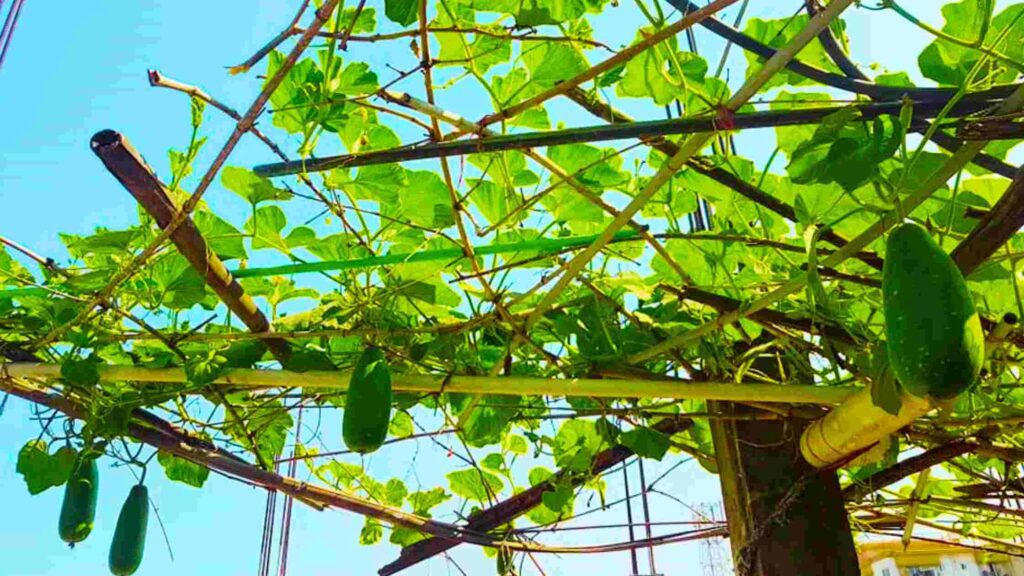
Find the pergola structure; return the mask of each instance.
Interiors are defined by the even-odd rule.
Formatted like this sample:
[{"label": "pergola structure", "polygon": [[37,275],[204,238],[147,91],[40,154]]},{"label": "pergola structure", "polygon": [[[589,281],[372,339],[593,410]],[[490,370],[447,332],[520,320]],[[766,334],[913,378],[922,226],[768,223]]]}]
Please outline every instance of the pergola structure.
[{"label": "pergola structure", "polygon": [[[1002,552],[1021,555],[1020,444],[1019,358],[1024,336],[1016,326],[1024,181],[998,143],[1021,138],[1018,116],[1024,101],[1017,56],[1024,24],[980,1],[981,34],[975,43],[938,30],[935,51],[956,47],[958,84],[927,88],[869,77],[847,56],[839,18],[854,0],[806,1],[806,13],[758,39],[715,16],[739,0],[667,1],[677,13],[655,17],[634,43],[614,51],[579,28],[604,2],[553,2],[572,17],[507,7],[516,26],[464,21],[481,7],[388,0],[386,15],[401,31],[376,33],[364,1],[348,9],[328,0],[302,9],[272,42],[233,72],[245,73],[267,58],[266,84],[243,114],[199,89],[150,70],[149,83],[191,96],[195,134],[207,105],[235,119],[235,130],[189,194],[181,188],[201,143],[177,154],[172,182],[162,182],[122,133],[101,130],[90,143],[97,157],[142,208],[142,226],[120,236],[108,231],[69,243],[81,266],[66,269],[6,238],[2,244],[41,265],[43,280],[0,253],[0,389],[87,425],[68,428],[75,443],[129,436],[168,455],[319,508],[341,508],[406,532],[400,557],[379,571],[391,575],[463,543],[497,549],[501,570],[534,555],[611,552],[728,535],[739,574],[856,574],[852,531],[913,536],[915,528],[962,534]],[[456,434],[480,478],[481,506],[460,522],[439,521],[415,502],[345,485],[299,481],[294,463],[316,459],[312,451],[281,459],[292,413],[312,404],[342,406],[354,354],[372,341],[391,359],[401,415],[428,408],[444,414],[439,432]],[[988,341],[988,365],[979,385],[955,403],[939,405],[902,393],[884,367],[879,287],[885,232],[908,217],[929,224],[974,290]],[[572,495],[631,457],[659,458],[688,454],[720,476],[728,525],[597,545],[555,546],[517,533],[513,521],[544,506],[554,526],[572,519]],[[474,449],[503,443],[517,425],[562,468],[506,496],[486,479],[497,474],[473,459]],[[678,38],[700,26],[750,54],[745,82],[732,90],[678,48]],[[253,205],[245,236],[252,245],[289,255],[284,265],[229,268],[228,261],[246,258],[237,228],[215,216],[202,199],[218,179]],[[413,40],[420,63],[382,86],[363,63],[343,65],[339,54],[351,43]],[[475,121],[439,107],[435,76],[454,65],[492,90],[495,111]],[[790,162],[784,178],[742,163],[729,139],[739,130],[776,128]],[[275,202],[294,195],[320,203],[343,230],[329,239],[304,226],[285,234]],[[837,455],[829,462],[808,461],[800,452],[801,431],[831,413],[845,424],[843,438],[824,438]],[[601,91],[642,98],[629,84],[639,76],[659,106],[666,90],[670,119],[636,122]],[[758,110],[752,102],[775,86],[803,83],[851,94],[855,103],[796,98]],[[259,138],[279,161],[248,170],[226,165],[237,143],[247,135]],[[304,137],[299,159],[291,159],[255,121],[272,105],[277,127]],[[551,129],[545,103],[571,104],[600,125]],[[178,312],[222,305],[243,325],[184,324]],[[569,407],[581,429],[546,437],[537,431],[557,407]],[[589,144],[624,139],[648,156],[634,175],[622,168],[621,151]],[[423,143],[401,145],[381,118],[417,125],[429,134]],[[290,292],[319,298],[318,307],[289,315],[276,314]],[[337,156],[312,155],[323,134],[337,134],[347,151]],[[281,278],[314,273],[333,287],[322,293]],[[221,423],[196,420],[192,401],[216,405]],[[482,63],[496,53],[511,62],[498,81]],[[423,99],[396,88],[418,76],[423,78]],[[405,170],[403,163],[430,160],[439,172]],[[913,493],[894,492],[891,485],[917,476]],[[524,76],[518,88],[498,98],[518,69]],[[307,55],[313,41],[327,42],[319,61]],[[545,273],[534,285],[515,274],[538,269]],[[587,65],[564,73],[565,59],[578,57]],[[914,132],[936,149],[908,146]],[[598,48],[604,57],[587,61],[582,51]],[[411,424],[393,440],[416,439]],[[487,404],[496,397],[513,404],[508,410]],[[961,190],[960,184],[974,174],[989,174]],[[155,326],[140,311],[164,314]],[[901,6],[882,3],[920,25]],[[133,459],[104,443],[113,458]]]}]

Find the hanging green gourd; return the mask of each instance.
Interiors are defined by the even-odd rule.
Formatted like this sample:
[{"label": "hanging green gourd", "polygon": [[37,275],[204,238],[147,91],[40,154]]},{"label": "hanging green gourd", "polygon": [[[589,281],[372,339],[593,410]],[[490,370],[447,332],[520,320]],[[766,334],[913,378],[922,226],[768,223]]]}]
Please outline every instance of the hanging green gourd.
[{"label": "hanging green gourd", "polygon": [[98,469],[95,455],[86,455],[83,451],[77,458],[70,476],[66,484],[59,521],[59,534],[61,539],[73,548],[75,544],[84,541],[91,532],[94,522],[98,491]]},{"label": "hanging green gourd", "polygon": [[109,571],[116,576],[130,576],[135,573],[141,564],[144,552],[149,510],[148,489],[142,484],[134,485],[121,509],[111,546],[109,554]]},{"label": "hanging green gourd", "polygon": [[888,237],[882,283],[886,338],[889,361],[895,375],[907,392],[922,398],[948,399],[956,396],[973,385],[979,376],[984,358],[984,338],[979,317],[975,309],[967,283],[954,262],[922,226],[912,223],[904,223],[895,228]]},{"label": "hanging green gourd", "polygon": [[362,353],[356,364],[351,376],[347,393],[343,418],[343,438],[346,445],[350,450],[360,453],[368,453],[377,450],[386,438],[391,416],[392,394],[390,369],[383,351],[376,347],[370,345]]}]

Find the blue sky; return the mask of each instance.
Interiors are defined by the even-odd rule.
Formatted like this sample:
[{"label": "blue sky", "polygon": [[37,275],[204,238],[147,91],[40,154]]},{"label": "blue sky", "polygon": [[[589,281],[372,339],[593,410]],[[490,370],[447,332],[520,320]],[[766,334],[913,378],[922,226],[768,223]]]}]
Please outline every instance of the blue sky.
[{"label": "blue sky", "polygon": [[[67,256],[57,233],[88,233],[97,225],[119,228],[136,222],[136,206],[127,193],[108,175],[87,147],[91,134],[106,127],[122,131],[162,175],[167,175],[166,148],[185,148],[189,136],[187,99],[177,93],[151,88],[145,79],[147,67],[200,87],[241,110],[259,90],[256,74],[230,77],[225,68],[246,59],[290,18],[297,1],[253,0],[246,2],[137,0],[133,2],[27,2],[0,79],[0,233],[59,260]],[[14,468],[18,449],[39,431],[26,404],[12,399],[0,419],[0,485],[6,510],[0,523],[0,573],[23,576],[103,572],[116,513],[134,480],[129,471],[102,466],[98,523],[92,537],[73,551],[64,547],[55,534],[62,489],[30,498]],[[148,481],[176,557],[172,563],[156,523],[151,526],[142,574],[252,574],[256,570],[265,492],[212,476],[202,491],[166,481],[155,465]],[[317,512],[296,505],[291,538],[290,574],[369,574],[396,556],[398,549],[386,544],[361,548],[356,541],[363,519],[340,511]],[[887,15],[851,10],[849,22],[853,37],[866,40],[854,47],[856,59],[864,65],[880,60],[889,69],[916,72],[914,59],[925,36]],[[410,447],[380,452],[370,464],[379,477],[418,477],[425,487],[443,484],[443,473],[451,469],[444,452],[424,442],[417,456]],[[718,501],[717,479],[688,462],[665,479],[665,490],[691,504]],[[628,553],[597,557],[539,557],[547,573],[629,573]],[[624,2],[597,21],[598,37],[627,41],[641,21],[633,2]],[[661,572],[676,573],[699,568],[701,543],[659,549],[656,555]],[[209,109],[203,132],[211,138],[196,166],[201,173],[228,136],[233,123]],[[409,60],[407,43],[353,46],[346,58],[375,62]],[[442,105],[471,117],[485,112],[486,99],[456,90],[440,94]],[[206,197],[216,212],[240,224],[243,207],[217,184]],[[245,137],[229,163],[248,166],[273,160],[257,141]],[[493,573],[493,561],[464,545],[453,556],[469,574]],[[742,136],[739,151],[760,160],[772,149],[770,132]],[[757,15],[781,16],[792,12],[800,2],[754,2],[750,10]],[[689,518],[677,503],[654,496],[654,520]],[[420,575],[457,573],[438,557],[406,573]],[[919,15],[937,23],[935,3],[921,0],[905,2]],[[547,540],[576,543],[623,538],[622,532],[583,537],[571,535]],[[586,523],[625,522],[622,508],[592,516]],[[576,123],[594,123],[556,102],[552,114]],[[735,49],[730,68],[734,81],[742,76],[741,59]],[[648,477],[654,477],[671,463],[649,463]],[[640,118],[661,118],[638,105],[630,111]],[[716,45],[704,31],[700,31],[702,46]],[[298,143],[280,139],[287,151]],[[407,88],[419,95],[420,80]]]}]

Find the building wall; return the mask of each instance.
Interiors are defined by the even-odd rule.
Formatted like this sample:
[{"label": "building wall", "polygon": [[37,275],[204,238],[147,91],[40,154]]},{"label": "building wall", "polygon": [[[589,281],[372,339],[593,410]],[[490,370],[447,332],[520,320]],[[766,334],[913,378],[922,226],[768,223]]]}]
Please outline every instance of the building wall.
[{"label": "building wall", "polygon": [[885,558],[872,563],[872,576],[902,576],[898,566],[893,558]]},{"label": "building wall", "polygon": [[944,555],[941,560],[941,564],[943,571],[943,576],[981,576],[981,571],[973,555],[971,554],[957,554],[953,555]]}]

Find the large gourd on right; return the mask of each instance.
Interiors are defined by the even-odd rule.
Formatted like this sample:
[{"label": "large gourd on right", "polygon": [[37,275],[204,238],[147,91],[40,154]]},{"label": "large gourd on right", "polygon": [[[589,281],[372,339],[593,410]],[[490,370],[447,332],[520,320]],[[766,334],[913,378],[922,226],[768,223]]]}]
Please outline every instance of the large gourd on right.
[{"label": "large gourd on right", "polygon": [[140,484],[132,487],[128,496],[123,505],[118,519],[109,553],[109,570],[115,576],[130,576],[136,572],[141,564],[143,558],[147,531],[149,507],[148,490],[144,485]]},{"label": "large gourd on right", "polygon": [[888,236],[882,282],[886,337],[889,362],[895,375],[908,393],[923,398],[949,399],[956,396],[973,385],[978,378],[984,359],[984,335],[966,281],[954,262],[922,226],[912,223],[904,223],[895,228]]}]

